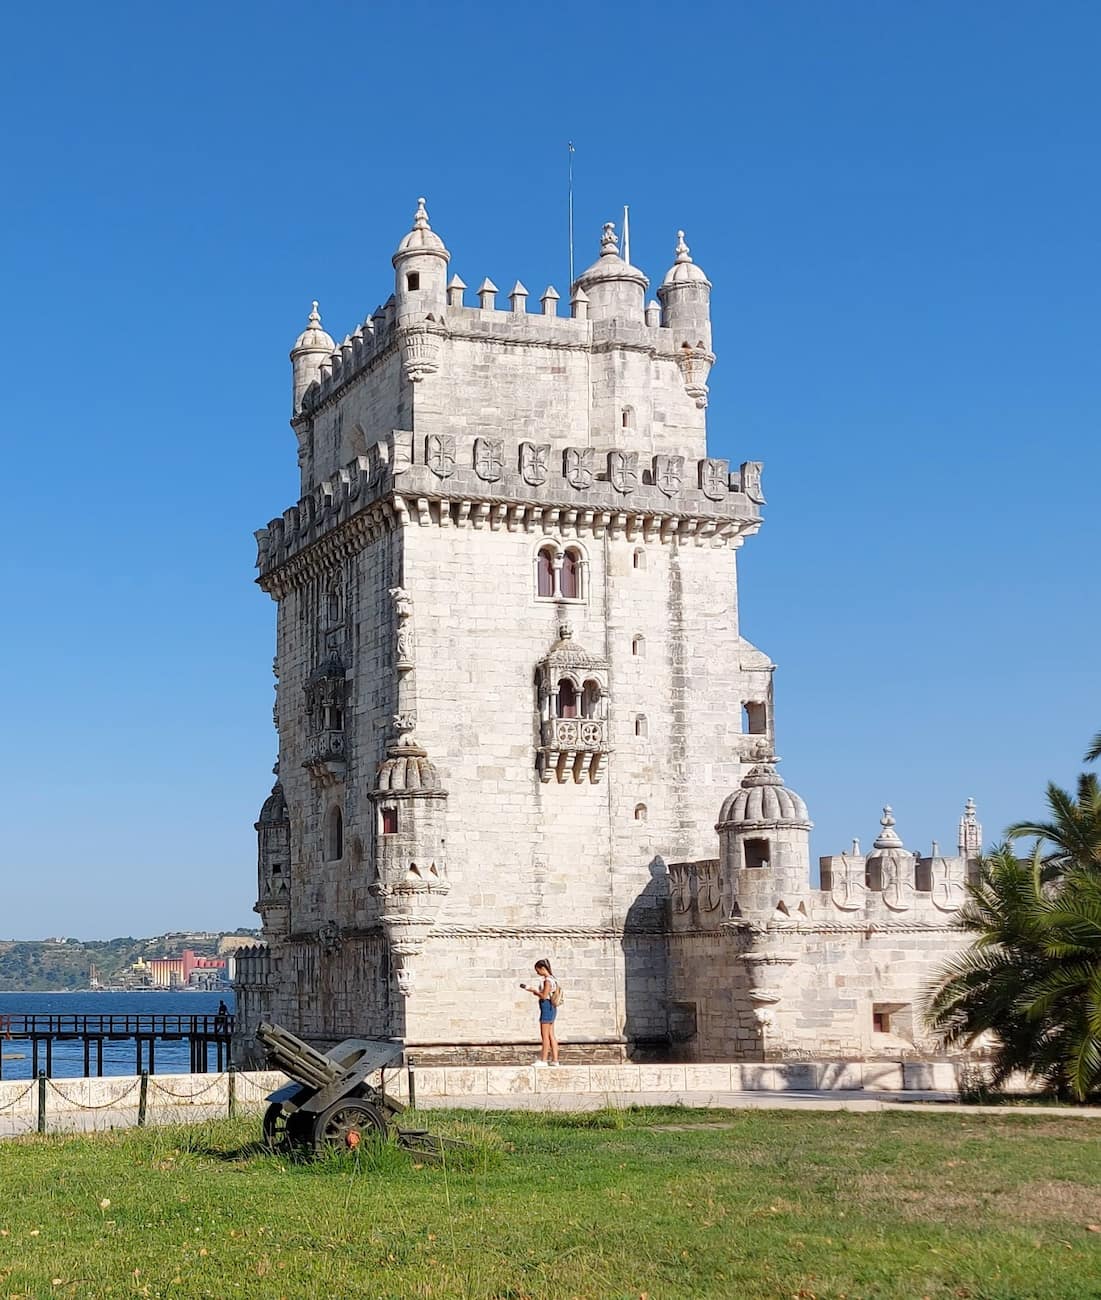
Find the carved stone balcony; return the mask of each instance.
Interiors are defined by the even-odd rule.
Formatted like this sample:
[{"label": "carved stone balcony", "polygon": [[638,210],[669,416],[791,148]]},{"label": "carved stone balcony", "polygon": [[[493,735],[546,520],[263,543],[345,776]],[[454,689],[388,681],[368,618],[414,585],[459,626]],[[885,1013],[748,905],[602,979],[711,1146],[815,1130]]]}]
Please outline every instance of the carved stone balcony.
[{"label": "carved stone balcony", "polygon": [[302,766],[324,784],[330,784],[342,779],[346,771],[346,744],[344,730],[326,730],[311,736],[307,742],[304,760]]},{"label": "carved stone balcony", "polygon": [[579,783],[587,777],[590,782],[597,783],[601,779],[604,756],[610,752],[607,721],[599,718],[551,718],[541,721],[541,743],[538,753],[538,766],[541,780],[548,783],[554,776],[561,784],[570,778]]}]

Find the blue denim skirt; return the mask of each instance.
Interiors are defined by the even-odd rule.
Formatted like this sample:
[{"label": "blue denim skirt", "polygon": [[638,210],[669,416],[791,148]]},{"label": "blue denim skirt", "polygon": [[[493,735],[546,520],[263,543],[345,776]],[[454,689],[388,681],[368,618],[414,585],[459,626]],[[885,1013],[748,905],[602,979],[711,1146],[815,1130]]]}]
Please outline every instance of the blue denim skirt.
[{"label": "blue denim skirt", "polygon": [[554,1023],[556,1019],[557,1009],[550,999],[539,999],[539,1023]]}]

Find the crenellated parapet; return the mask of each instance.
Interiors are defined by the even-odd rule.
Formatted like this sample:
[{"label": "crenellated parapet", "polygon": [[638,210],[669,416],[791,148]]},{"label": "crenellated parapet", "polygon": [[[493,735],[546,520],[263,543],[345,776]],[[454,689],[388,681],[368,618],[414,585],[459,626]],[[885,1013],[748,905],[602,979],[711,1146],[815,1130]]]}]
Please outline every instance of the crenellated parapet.
[{"label": "crenellated parapet", "polygon": [[[665,543],[675,540],[716,546],[737,545],[761,525],[761,462],[745,462],[733,473],[725,459],[704,457],[691,461],[680,455],[646,454],[624,447],[571,446],[556,450],[551,444],[500,437],[467,437],[394,431],[256,532],[261,585],[266,585],[294,559],[327,537],[338,556],[358,549],[357,542],[410,522],[448,526],[615,536]],[[354,522],[340,538],[328,536]]]}]

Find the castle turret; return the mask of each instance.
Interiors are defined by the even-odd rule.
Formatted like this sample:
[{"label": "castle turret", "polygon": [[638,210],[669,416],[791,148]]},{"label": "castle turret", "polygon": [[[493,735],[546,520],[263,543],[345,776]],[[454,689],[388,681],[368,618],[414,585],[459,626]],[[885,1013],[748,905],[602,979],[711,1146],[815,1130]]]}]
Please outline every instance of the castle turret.
[{"label": "castle turret", "polygon": [[649,281],[641,270],[632,266],[619,255],[614,223],[608,222],[603,227],[600,257],[575,280],[573,302],[579,301],[576,291],[580,290],[586,296],[588,320],[596,321],[618,319],[644,323],[645,294]]},{"label": "castle turret", "polygon": [[813,826],[804,800],[786,787],[775,769],[778,758],[764,754],[735,791],[724,801],[716,827],[719,837],[720,869],[731,914],[762,924],[788,917],[798,910],[809,887],[809,833]]},{"label": "castle turret", "polygon": [[411,230],[402,240],[392,259],[395,270],[395,296],[396,318],[399,325],[406,321],[421,320],[430,315],[437,320],[441,319],[447,305],[447,266],[451,257],[441,238],[430,227],[424,197],[420,197]]},{"label": "castle turret", "polygon": [[293,414],[297,415],[301,409],[303,395],[312,383],[319,378],[321,366],[335,349],[335,343],[331,337],[322,327],[316,299],[312,305],[306,329],[300,334],[290,353],[293,372]]},{"label": "castle turret", "polygon": [[657,293],[662,307],[662,326],[673,333],[677,359],[688,391],[700,407],[706,405],[708,377],[715,358],[711,348],[710,295],[712,286],[702,269],[694,263],[684,237],[684,230],[677,231],[674,263],[667,273]]},{"label": "castle turret", "polygon": [[978,819],[976,804],[974,798],[969,797],[959,824],[958,847],[959,856],[967,861],[974,861],[982,855],[982,826]]}]

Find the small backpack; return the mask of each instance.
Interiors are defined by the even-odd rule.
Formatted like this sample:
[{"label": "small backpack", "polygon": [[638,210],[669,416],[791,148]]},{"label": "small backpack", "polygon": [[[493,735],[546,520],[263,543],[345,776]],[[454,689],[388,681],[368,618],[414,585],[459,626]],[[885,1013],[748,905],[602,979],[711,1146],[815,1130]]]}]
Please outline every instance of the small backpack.
[{"label": "small backpack", "polygon": [[555,985],[550,998],[551,1004],[556,1008],[560,1006],[564,1000],[564,991],[560,982],[556,980]]}]

